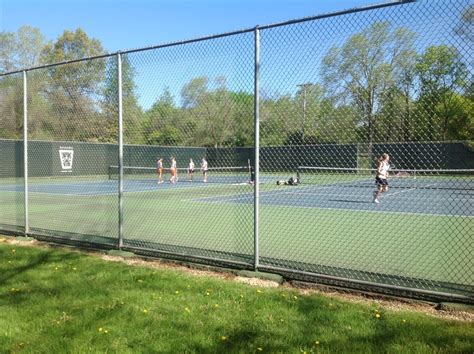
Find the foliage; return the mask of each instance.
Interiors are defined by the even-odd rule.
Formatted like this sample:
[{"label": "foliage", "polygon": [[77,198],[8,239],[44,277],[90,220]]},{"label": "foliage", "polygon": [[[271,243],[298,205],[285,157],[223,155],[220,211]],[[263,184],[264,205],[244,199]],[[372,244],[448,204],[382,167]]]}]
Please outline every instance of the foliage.
[{"label": "foliage", "polygon": [[39,29],[29,26],[21,26],[16,33],[4,31],[0,32],[0,73],[33,67],[39,64],[40,54],[46,44],[45,39]]},{"label": "foliage", "polygon": [[[422,52],[416,52],[414,44],[417,34],[403,27],[395,27],[389,22],[376,22],[347,38],[341,45],[330,48],[320,63],[320,80],[299,85],[292,91],[272,96],[263,94],[260,100],[260,142],[261,146],[306,145],[328,143],[365,143],[472,139],[472,102],[474,81],[465,58],[458,47],[441,44],[424,48]],[[122,95],[124,143],[176,146],[238,147],[254,145],[254,98],[252,92],[230,90],[226,77],[194,77],[182,86],[179,97],[173,97],[168,88],[158,93],[156,100],[149,109],[142,107],[137,90],[139,70],[131,54],[122,56]],[[28,112],[30,119],[30,136],[34,139],[118,142],[118,75],[117,56],[112,56],[48,67],[28,72]],[[44,44],[40,30],[25,26],[16,33],[1,32],[0,68],[16,68],[21,65],[77,60],[106,53],[99,41],[88,37],[84,30],[66,31],[54,42]],[[1,136],[5,138],[20,138],[22,134],[22,75],[2,76],[0,87]],[[467,8],[459,21],[464,27],[457,27],[455,33],[465,39],[470,28],[472,8]]]}]

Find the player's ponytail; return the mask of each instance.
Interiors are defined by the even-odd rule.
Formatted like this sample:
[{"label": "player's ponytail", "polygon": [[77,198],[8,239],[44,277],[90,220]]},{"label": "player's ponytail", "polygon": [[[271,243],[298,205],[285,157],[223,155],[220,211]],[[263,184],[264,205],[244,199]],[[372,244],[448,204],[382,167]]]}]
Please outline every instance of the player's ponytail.
[{"label": "player's ponytail", "polygon": [[378,159],[377,161],[380,163],[386,159],[389,155],[387,153],[383,153]]}]

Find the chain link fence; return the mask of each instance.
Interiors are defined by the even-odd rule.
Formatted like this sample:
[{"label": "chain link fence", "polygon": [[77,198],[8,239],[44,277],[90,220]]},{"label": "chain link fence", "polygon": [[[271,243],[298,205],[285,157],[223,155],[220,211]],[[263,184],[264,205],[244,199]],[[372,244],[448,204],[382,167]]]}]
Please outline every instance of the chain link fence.
[{"label": "chain link fence", "polygon": [[[353,288],[409,296],[472,302],[474,290],[473,193],[474,186],[473,131],[472,5],[466,0],[390,3],[198,39],[37,68],[0,76],[0,229],[66,242],[132,250],[137,253],[281,273],[288,277]],[[377,180],[389,166],[387,191],[384,178]],[[391,157],[387,165],[379,163],[383,153]]]}]

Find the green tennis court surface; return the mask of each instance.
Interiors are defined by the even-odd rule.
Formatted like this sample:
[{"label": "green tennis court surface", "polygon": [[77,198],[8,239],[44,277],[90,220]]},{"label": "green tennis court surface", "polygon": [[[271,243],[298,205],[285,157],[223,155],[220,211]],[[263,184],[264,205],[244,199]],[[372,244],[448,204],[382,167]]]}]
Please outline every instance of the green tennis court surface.
[{"label": "green tennis court surface", "polygon": [[[302,264],[310,271],[318,271],[322,267],[340,270],[339,276],[354,271],[439,282],[469,286],[474,284],[473,274],[470,270],[474,269],[472,235],[474,223],[472,190],[435,190],[406,188],[394,189],[382,197],[382,203],[378,205],[371,202],[371,188],[313,185],[277,186],[269,182],[261,185],[260,206],[260,249],[262,261],[283,266]],[[233,256],[253,262],[253,185],[246,183],[227,184],[221,183],[210,184],[179,182],[175,185],[124,181],[124,241],[145,246],[152,244],[173,251],[188,249],[200,250],[202,255],[219,253],[234,260]],[[31,180],[29,194],[30,230],[42,232],[46,230],[56,233],[108,237],[114,243],[118,232],[118,211],[117,180],[87,180],[75,181],[60,179]],[[0,187],[0,197],[7,207],[3,218],[4,222],[21,225],[22,209],[14,206],[22,199],[21,186],[3,183]],[[446,236],[456,229],[465,230],[453,240]],[[262,176],[263,180],[274,181],[272,176]]]}]

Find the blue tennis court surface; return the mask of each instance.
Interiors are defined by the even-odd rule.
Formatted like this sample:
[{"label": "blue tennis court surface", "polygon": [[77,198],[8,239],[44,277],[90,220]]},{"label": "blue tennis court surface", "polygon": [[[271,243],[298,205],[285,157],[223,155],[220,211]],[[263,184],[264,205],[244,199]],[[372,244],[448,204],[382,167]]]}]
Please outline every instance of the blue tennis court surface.
[{"label": "blue tennis court surface", "polygon": [[[375,188],[355,188],[336,186],[322,186],[283,186],[278,189],[260,192],[260,205],[274,205],[301,208],[316,208],[342,210],[384,212],[460,216],[474,216],[474,190],[455,190],[406,188],[392,189],[381,197],[381,204],[372,203],[372,193]],[[30,184],[28,193],[34,193],[54,195],[83,196],[117,195],[118,182],[111,180],[106,181],[95,181],[55,182]],[[162,184],[131,181],[124,181],[124,192],[127,193],[188,188],[205,188],[213,184],[183,181],[173,184],[166,182]],[[192,192],[186,201],[195,201],[212,203],[239,204],[250,204],[254,202],[253,191],[245,192],[226,194],[193,198]],[[5,184],[0,186],[0,191],[9,192],[23,192],[23,184]]]},{"label": "blue tennis court surface", "polygon": [[[309,187],[296,187],[284,187],[280,190],[261,192],[260,197],[260,205],[274,205],[304,208],[317,208],[341,210],[407,213],[458,216],[474,216],[474,191],[449,190],[395,189],[383,194],[380,205],[373,203],[372,196],[373,188],[359,188]],[[241,195],[200,198],[199,201],[222,203],[253,203],[253,193]]]},{"label": "blue tennis court surface", "polygon": [[[38,193],[58,195],[80,196],[91,195],[103,195],[118,194],[118,181],[114,180],[109,180],[105,181],[88,181],[72,182],[31,183],[28,188],[29,193]],[[156,182],[150,183],[135,181],[124,181],[124,192],[138,192],[155,191],[159,189],[194,187],[197,185],[205,185],[202,183],[179,182],[175,184],[165,183],[158,185]],[[0,183],[0,191],[15,192],[22,192],[25,186],[18,184],[11,184],[1,185]]]}]

